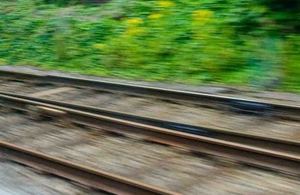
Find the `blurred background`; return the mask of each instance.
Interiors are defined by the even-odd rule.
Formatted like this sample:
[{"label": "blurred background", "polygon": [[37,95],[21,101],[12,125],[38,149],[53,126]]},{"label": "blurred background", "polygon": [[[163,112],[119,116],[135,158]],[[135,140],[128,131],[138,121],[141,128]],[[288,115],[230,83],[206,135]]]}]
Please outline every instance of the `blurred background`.
[{"label": "blurred background", "polygon": [[0,65],[29,65],[43,68],[61,70],[103,76],[153,81],[177,82],[190,84],[221,83],[248,86],[261,90],[272,89],[287,91],[300,92],[300,0],[294,0],[149,0],[0,0]]}]

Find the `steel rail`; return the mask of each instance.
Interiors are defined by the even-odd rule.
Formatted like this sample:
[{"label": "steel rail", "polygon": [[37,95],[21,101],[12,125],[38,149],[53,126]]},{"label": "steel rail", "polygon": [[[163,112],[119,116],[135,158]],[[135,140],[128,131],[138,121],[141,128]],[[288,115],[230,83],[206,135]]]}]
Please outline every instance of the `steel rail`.
[{"label": "steel rail", "polygon": [[25,149],[15,145],[1,141],[0,142],[0,156],[1,158],[16,162],[54,175],[74,181],[94,189],[105,191],[110,193],[124,195],[124,194],[129,195],[143,194],[148,195],[174,195],[179,193],[177,193],[165,190],[136,181],[123,177],[116,175],[103,171],[93,169],[61,159],[52,157],[36,151]]},{"label": "steel rail", "polygon": [[47,74],[34,74],[24,73],[13,71],[0,70],[0,76],[41,82],[56,83],[68,85],[86,87],[101,90],[115,91],[120,92],[132,94],[136,94],[140,96],[153,96],[158,97],[164,99],[176,100],[189,101],[196,103],[202,103],[214,105],[215,104],[220,104],[239,109],[257,112],[266,112],[271,113],[275,116],[288,116],[297,117],[300,112],[300,105],[293,105],[273,103],[268,101],[259,101],[243,98],[238,98],[204,93],[178,90],[147,86],[143,85],[126,84],[117,82],[111,82],[100,80],[87,79],[68,76],[62,76]]},{"label": "steel rail", "polygon": [[[280,151],[291,152],[300,152],[300,142],[293,141],[284,139],[277,139],[236,132],[229,131],[222,129],[215,128],[211,128],[204,126],[196,126],[185,124],[151,118],[144,117],[133,115],[126,113],[109,110],[76,104],[72,104],[65,102],[33,97],[29,96],[3,92],[0,91],[0,94],[19,98],[33,101],[67,108],[77,110],[94,114],[106,116],[110,117],[148,125],[182,132],[198,135],[206,136],[222,140],[245,144],[250,145],[258,146],[270,149],[276,149]],[[0,95],[0,100],[3,99]]]},{"label": "steel rail", "polygon": [[231,159],[251,165],[257,166],[289,173],[289,174],[300,175],[300,156],[298,155],[281,152],[243,144],[235,143],[197,135],[193,135],[186,133],[178,132],[162,128],[137,123],[96,114],[76,110],[53,105],[33,101],[14,97],[1,95],[2,101],[6,98],[5,103],[10,103],[15,105],[17,109],[22,109],[27,110],[30,105],[47,107],[65,112],[68,118],[74,122],[88,125],[92,125],[106,131],[114,132],[122,134],[133,134],[142,136],[144,139],[165,144],[188,149],[192,151]]}]

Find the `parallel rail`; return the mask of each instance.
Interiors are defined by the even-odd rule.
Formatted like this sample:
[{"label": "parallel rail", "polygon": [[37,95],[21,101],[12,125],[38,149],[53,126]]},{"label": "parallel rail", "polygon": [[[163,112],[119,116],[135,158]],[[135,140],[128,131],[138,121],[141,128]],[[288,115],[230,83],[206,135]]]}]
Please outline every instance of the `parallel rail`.
[{"label": "parallel rail", "polygon": [[257,101],[249,99],[237,98],[219,95],[215,95],[203,93],[169,89],[154,87],[120,83],[116,82],[111,82],[100,80],[87,79],[72,77],[66,77],[54,75],[42,74],[32,74],[10,71],[0,70],[0,76],[25,80],[49,83],[56,83],[68,85],[85,87],[100,90],[114,91],[132,94],[135,94],[141,96],[153,96],[158,97],[163,99],[187,101],[191,102],[198,103],[225,105],[234,108],[248,111],[253,112],[264,112],[271,113],[273,116],[288,117],[299,119],[300,105],[275,104],[271,102],[265,101]]},{"label": "parallel rail", "polygon": [[[240,143],[234,143],[230,141],[225,141],[219,139],[179,132],[163,128],[134,122],[82,111],[61,106],[54,105],[6,95],[0,95],[1,102],[5,106],[11,106],[16,109],[27,110],[34,106],[41,106],[64,112],[68,119],[75,123],[83,124],[100,128],[104,130],[121,134],[132,134],[139,135],[145,139],[152,141],[183,148],[188,149],[192,151],[232,159],[247,164],[290,173],[296,175],[300,175],[300,164],[299,145],[294,145],[295,153],[289,152],[289,148],[271,149],[265,148],[263,144],[259,146]],[[269,143],[265,142],[265,146]]]}]

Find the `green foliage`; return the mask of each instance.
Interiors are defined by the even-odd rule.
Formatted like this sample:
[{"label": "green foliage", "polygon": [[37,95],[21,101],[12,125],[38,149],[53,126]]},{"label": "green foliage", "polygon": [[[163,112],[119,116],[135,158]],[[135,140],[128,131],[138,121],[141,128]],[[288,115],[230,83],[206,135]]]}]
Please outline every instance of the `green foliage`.
[{"label": "green foliage", "polygon": [[[73,71],[89,74],[137,79],[173,81],[188,83],[217,82],[250,85],[264,87],[275,87],[287,90],[300,91],[300,49],[299,12],[294,10],[298,5],[296,0],[289,0],[290,7],[285,4],[274,6],[274,3],[280,0],[205,0],[198,1],[192,0],[134,0],[130,1],[112,0],[104,4],[93,5],[82,3],[88,1],[38,0],[1,1],[0,14],[0,64],[29,64],[54,69]],[[280,85],[270,86],[275,81],[279,81]]]}]

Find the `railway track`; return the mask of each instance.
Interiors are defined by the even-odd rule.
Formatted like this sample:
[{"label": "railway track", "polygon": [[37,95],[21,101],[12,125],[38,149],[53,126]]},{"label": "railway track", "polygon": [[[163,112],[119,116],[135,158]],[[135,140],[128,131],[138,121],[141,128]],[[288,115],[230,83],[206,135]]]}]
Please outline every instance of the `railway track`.
[{"label": "railway track", "polygon": [[[9,106],[14,109],[23,111],[34,110],[47,115],[61,118],[65,118],[72,123],[83,125],[96,127],[100,129],[124,135],[129,134],[139,135],[143,138],[151,141],[174,146],[190,150],[194,152],[198,152],[222,157],[236,160],[247,164],[269,168],[298,175],[300,170],[300,163],[299,144],[297,143],[285,141],[275,140],[264,138],[259,139],[256,137],[242,137],[239,141],[235,136],[236,142],[209,137],[173,131],[168,129],[138,123],[87,112],[80,110],[71,109],[66,107],[43,103],[31,100],[2,95],[0,96],[3,106]],[[247,141],[246,144],[242,142]],[[226,135],[230,138],[230,135]]]},{"label": "railway track", "polygon": [[[13,97],[8,97],[11,102],[6,102],[5,107],[12,109],[2,113],[0,124],[2,129],[1,133],[0,152],[1,157],[49,173],[77,182],[85,186],[116,194],[186,194],[213,193],[215,189],[211,186],[220,182],[220,178],[214,176],[222,174],[221,178],[231,177],[230,181],[223,181],[240,193],[244,190],[255,190],[255,182],[265,180],[266,175],[269,179],[274,179],[277,187],[272,186],[270,193],[282,189],[282,185],[293,186],[286,192],[293,192],[297,189],[299,173],[299,162],[294,162],[290,155],[280,156],[273,151],[262,150],[238,145],[228,145],[224,142],[214,143],[214,140],[181,133],[177,133],[131,122],[123,121],[65,108],[30,101]],[[289,179],[283,176],[275,176],[270,172],[245,166],[243,164],[266,168],[296,175]],[[243,177],[251,188],[243,189]],[[210,154],[210,156],[195,155],[195,151],[204,154]],[[231,163],[226,160],[234,160],[238,163]],[[235,187],[238,182],[242,183],[240,187]],[[236,147],[233,151],[229,147]],[[273,166],[276,160],[278,164]],[[231,192],[235,191],[231,188]]]},{"label": "railway track", "polygon": [[[247,119],[251,117],[262,118],[272,124],[274,119],[286,121],[295,125],[294,130],[299,131],[298,120],[299,106],[285,105],[234,98],[221,96],[164,89],[95,81],[83,79],[69,78],[47,75],[35,75],[15,73],[8,76],[6,72],[0,71],[1,78],[4,85],[0,83],[0,103],[6,113],[18,111],[27,113],[37,119],[41,116],[55,120],[59,119],[64,124],[73,128],[90,129],[95,129],[99,132],[104,132],[132,139],[144,140],[186,150],[190,156],[195,153],[208,155],[218,159],[234,161],[244,165],[250,165],[255,167],[278,171],[299,177],[300,169],[299,139],[293,132],[291,137],[269,136],[273,132],[262,134],[249,133],[249,131],[243,132],[239,129],[232,131],[234,127],[229,128],[217,127],[200,122],[195,124],[187,122],[173,122],[173,116],[168,120],[164,117],[155,117],[128,112],[117,104],[114,110],[114,102],[120,97],[126,97],[128,102],[142,96],[148,96],[142,100],[153,98],[151,104],[161,100],[165,104],[188,105],[192,107],[200,104],[200,113],[206,109],[211,109],[215,112],[219,109],[223,109],[222,114],[234,113],[236,115],[245,114]],[[0,143],[0,153],[4,158],[57,175],[106,192],[118,194],[174,194],[179,191],[170,187],[173,191],[144,183],[137,182],[136,178],[132,179],[89,168],[84,166],[68,161],[71,159],[63,159],[51,156],[52,151],[43,151],[33,146],[33,150],[27,149],[28,145],[21,142],[20,146],[9,144],[9,142],[14,143],[20,138],[15,138]],[[141,172],[146,174],[154,168],[141,169]],[[24,139],[33,139],[34,135],[27,136],[25,132]],[[72,140],[71,146],[79,144],[81,140],[76,140],[74,144]],[[62,140],[58,145],[70,146]],[[94,107],[93,103],[99,106],[98,97],[101,101],[101,106]],[[43,136],[45,132],[41,131],[37,135]],[[180,186],[184,189],[191,184]],[[162,114],[159,112],[154,112],[155,116]],[[91,178],[97,179],[93,184]],[[128,104],[129,108],[136,104]],[[154,163],[155,167],[161,163]],[[99,93],[99,97],[93,93]],[[52,168],[57,166],[61,169]],[[79,95],[79,100],[75,98]],[[108,106],[103,108],[103,104]]]},{"label": "railway track", "polygon": [[[265,137],[249,135],[249,134],[226,131],[221,129],[204,127],[194,126],[172,122],[137,116],[124,113],[117,112],[105,110],[93,107],[66,103],[67,102],[49,100],[45,99],[22,95],[17,95],[10,93],[3,93],[0,96],[0,100],[2,100],[2,104],[10,105],[17,110],[21,108],[18,106],[14,106],[19,99],[22,102],[27,102],[37,106],[45,106],[55,108],[60,107],[64,109],[70,109],[88,113],[93,114],[96,116],[102,116],[134,122],[151,126],[155,127],[198,135],[205,136],[217,139],[237,143],[241,143],[256,146],[263,147],[267,149],[275,149],[275,148],[279,151],[297,152],[300,146],[300,142],[288,140],[267,138]],[[9,97],[14,97],[17,99],[12,99]]]},{"label": "railway track", "polygon": [[[131,91],[122,85],[118,87],[123,87],[129,91],[125,93],[115,90],[109,90],[105,87],[101,88],[93,82],[79,79],[80,81],[86,83],[80,86],[89,86],[88,89],[75,87],[76,82],[72,84],[72,79],[63,83],[58,82],[66,78],[63,77],[57,81],[52,81],[53,79],[47,79],[48,75],[31,75],[16,73],[8,76],[0,71],[0,74],[6,75],[0,86],[0,93],[4,95],[8,95],[61,106],[116,118],[123,119],[178,131],[221,138],[229,140],[239,140],[248,136],[253,137],[267,137],[269,141],[271,139],[299,143],[299,135],[300,128],[298,120],[299,112],[295,113],[291,112],[287,115],[283,110],[277,110],[278,115],[274,115],[274,109],[258,110],[255,111],[247,108],[240,108],[233,105],[220,102],[212,104],[204,100],[199,97],[198,102],[202,102],[202,105],[198,105],[195,101],[185,101],[168,99],[158,95],[158,97],[140,97],[146,94],[139,94]],[[298,108],[296,105],[293,109],[296,112]],[[238,98],[237,102],[243,101]],[[231,103],[235,101],[227,100]],[[208,99],[210,95],[206,94]],[[257,105],[262,103],[256,102]]]},{"label": "railway track", "polygon": [[270,115],[276,116],[283,117],[283,115],[288,115],[293,118],[298,116],[293,116],[299,114],[300,109],[300,105],[296,105],[292,103],[288,104],[276,103],[271,102],[273,101],[264,101],[254,100],[243,98],[236,98],[228,96],[216,95],[204,93],[161,88],[156,87],[144,86],[129,84],[125,84],[114,82],[71,77],[66,77],[48,74],[33,74],[0,70],[0,76],[20,80],[26,80],[32,82],[37,82],[69,85],[79,87],[77,86],[84,87],[104,91],[111,91],[120,93],[133,94],[140,96],[146,96],[157,97],[162,99],[179,101],[177,100],[186,101],[213,106],[217,105],[219,109],[225,107],[226,110],[228,107],[247,112],[258,113],[268,112]]}]

